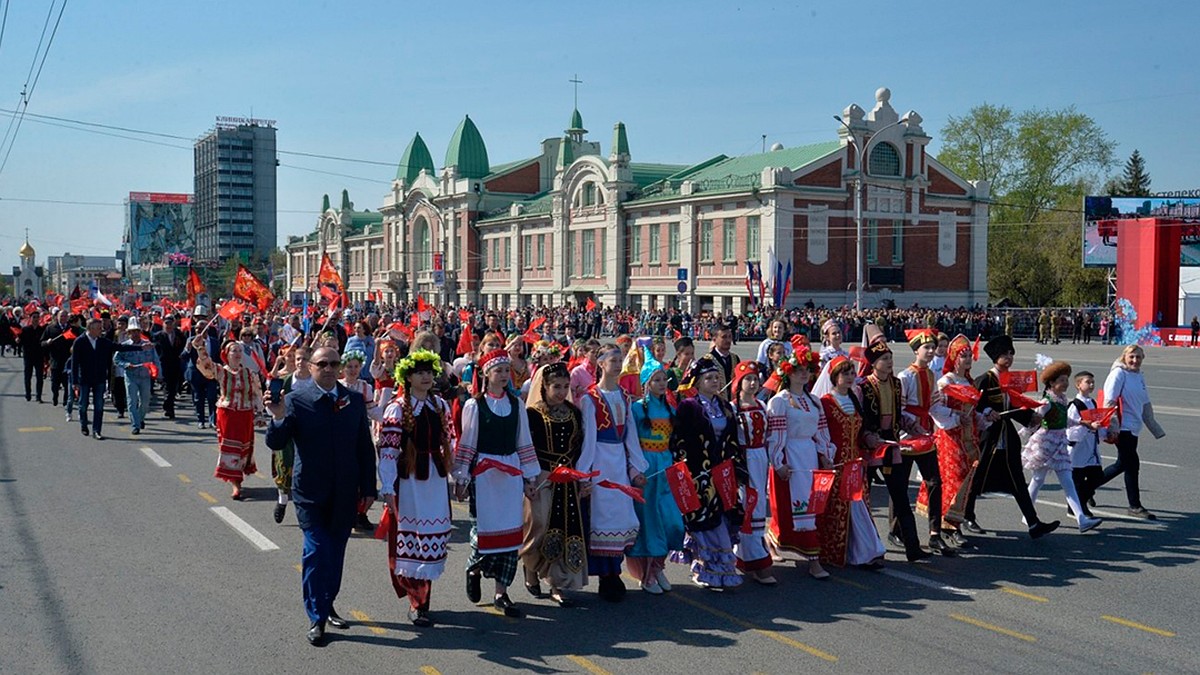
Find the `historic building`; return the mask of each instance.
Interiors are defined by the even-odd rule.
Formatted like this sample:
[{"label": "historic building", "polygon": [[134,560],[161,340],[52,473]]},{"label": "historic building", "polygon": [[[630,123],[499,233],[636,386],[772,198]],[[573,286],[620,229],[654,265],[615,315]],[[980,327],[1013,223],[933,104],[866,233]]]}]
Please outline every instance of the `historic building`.
[{"label": "historic building", "polygon": [[[345,279],[353,300],[364,299],[368,291],[382,291],[386,300],[407,300],[419,294],[431,301],[504,307],[586,301],[650,308],[671,306],[740,311],[749,301],[745,285],[746,261],[758,262],[769,280],[771,256],[794,269],[788,307],[810,300],[829,305],[853,304],[855,278],[855,190],[860,178],[866,278],[864,305],[890,300],[899,304],[952,305],[986,303],[988,184],[960,179],[925,151],[930,140],[914,111],[901,116],[890,106],[890,91],[880,88],[871,112],[851,104],[842,113],[843,124],[828,142],[737,157],[718,155],[690,166],[633,162],[625,125],[616,123],[606,157],[597,141],[589,140],[577,109],[562,137],[544,139],[536,156],[492,166],[481,133],[468,116],[453,133],[440,172],[419,133],[403,153],[393,185],[377,212],[356,211],[344,191],[340,210],[331,208],[327,197],[315,233],[288,241],[290,289],[311,290],[322,253],[329,253]],[[866,148],[866,171],[858,173],[857,147]]]},{"label": "historic building", "polygon": [[20,265],[12,268],[13,295],[18,298],[27,299],[40,298],[44,296],[45,288],[44,284],[45,274],[44,268],[36,265],[36,254],[34,249],[30,244],[26,235],[26,240],[17,252],[20,258]]}]

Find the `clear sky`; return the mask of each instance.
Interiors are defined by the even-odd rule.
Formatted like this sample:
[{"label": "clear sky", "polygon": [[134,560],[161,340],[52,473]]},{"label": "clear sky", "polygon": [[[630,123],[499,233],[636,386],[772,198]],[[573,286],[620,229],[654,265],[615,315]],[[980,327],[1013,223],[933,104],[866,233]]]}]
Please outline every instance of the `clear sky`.
[{"label": "clear sky", "polygon": [[[542,139],[563,134],[572,108],[572,75],[583,79],[578,102],[586,126],[608,154],[613,122],[626,122],[633,161],[689,163],[722,154],[759,152],[762,135],[789,146],[835,139],[835,115],[852,102],[870,110],[876,87],[889,86],[896,110],[920,112],[936,153],[942,124],[983,101],[1016,108],[1077,106],[1117,141],[1121,161],[1136,147],[1146,159],[1155,190],[1200,188],[1200,125],[1195,114],[1200,98],[1194,34],[1200,3],[1054,2],[819,3],[813,2],[539,2],[203,1],[69,0],[28,108],[28,112],[196,138],[221,115],[276,119],[279,149],[389,163],[385,166],[282,156],[278,176],[280,241],[313,229],[323,194],[348,189],[357,208],[378,209],[405,146],[419,130],[440,168],[450,134],[465,113],[478,123],[493,165],[535,155]],[[129,191],[192,192],[192,142],[160,137],[157,145],[51,126],[26,117],[0,178],[0,263],[13,266],[26,226],[40,261],[63,252],[102,255],[119,248],[125,213],[120,203]],[[0,109],[13,110],[28,76],[51,0],[12,2],[0,48]],[[58,200],[96,204],[55,204],[21,200]]]}]

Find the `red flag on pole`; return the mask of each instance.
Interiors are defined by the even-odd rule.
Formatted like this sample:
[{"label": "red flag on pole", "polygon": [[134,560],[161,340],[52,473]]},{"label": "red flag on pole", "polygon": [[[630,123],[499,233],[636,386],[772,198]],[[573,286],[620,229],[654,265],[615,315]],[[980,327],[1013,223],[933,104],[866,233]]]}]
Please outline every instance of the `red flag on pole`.
[{"label": "red flag on pole", "polygon": [[738,503],[737,494],[737,486],[732,459],[727,459],[712,468],[711,475],[714,486],[722,503],[723,509],[727,511],[736,508]]},{"label": "red flag on pole", "polygon": [[223,303],[218,313],[218,315],[227,320],[231,321],[237,317],[245,311],[245,307],[241,303],[236,300],[231,300]]},{"label": "red flag on pole", "polygon": [[864,493],[864,487],[862,465],[863,463],[861,459],[856,459],[845,463],[842,468],[842,481],[840,486],[839,497],[844,500],[853,501],[862,501]]},{"label": "red flag on pole", "polygon": [[537,329],[546,321],[546,317],[539,317],[532,322],[525,332],[522,337],[524,341],[530,344],[535,344],[540,339],[540,335],[537,333]]},{"label": "red flag on pole", "polygon": [[243,300],[262,311],[266,311],[276,299],[268,287],[243,265],[239,264],[234,280],[233,293],[234,297]]},{"label": "red flag on pole", "polygon": [[474,349],[473,334],[469,327],[464,327],[461,331],[460,337],[456,347],[456,354],[460,356],[471,353]]},{"label": "red flag on pole", "polygon": [[418,313],[422,313],[430,311],[430,307],[421,295],[417,295],[417,309]]},{"label": "red flag on pole", "polygon": [[973,344],[972,349],[972,360],[977,362],[979,360],[980,346],[980,342],[981,334],[977,334],[977,336]]},{"label": "red flag on pole", "polygon": [[977,404],[981,396],[981,392],[970,385],[954,384],[948,384],[941,389],[942,393],[948,398],[963,403],[971,405]]},{"label": "red flag on pole", "polygon": [[812,471],[812,483],[807,512],[811,514],[819,515],[824,512],[830,495],[836,472],[832,470],[817,469]]},{"label": "red flag on pole", "polygon": [[597,307],[596,303],[593,298],[589,297],[586,303],[585,307],[586,311],[593,311]]},{"label": "red flag on pole", "polygon": [[745,511],[743,522],[740,529],[741,534],[752,534],[752,523],[753,513],[758,502],[759,496],[757,490],[747,485],[746,490],[745,503],[744,507]]},{"label": "red flag on pole", "polygon": [[548,477],[549,481],[555,483],[568,483],[599,476],[601,471],[583,472],[564,465],[557,467],[551,471]]},{"label": "red flag on pole", "polygon": [[373,534],[374,538],[382,540],[386,540],[394,523],[395,518],[389,506],[385,504],[379,522]]},{"label": "red flag on pole", "polygon": [[206,288],[195,269],[189,267],[189,273],[186,285],[187,302],[189,306],[194,306],[197,294],[206,293]]},{"label": "red flag on pole", "polygon": [[899,444],[904,450],[911,454],[922,454],[929,451],[933,448],[934,438],[931,434],[916,436],[910,436],[901,440]]},{"label": "red flag on pole", "polygon": [[1037,372],[1032,370],[1027,371],[1007,371],[999,374],[999,381],[1002,388],[1012,388],[1018,393],[1028,392],[1037,390],[1038,383]]},{"label": "red flag on pole", "polygon": [[1102,427],[1108,425],[1110,420],[1117,411],[1116,407],[1104,408],[1088,409],[1081,412],[1080,416],[1082,422],[1089,424],[1093,422],[1098,422]]},{"label": "red flag on pole", "polygon": [[472,476],[478,476],[486,471],[494,469],[511,476],[521,476],[522,472],[520,468],[491,458],[485,458],[477,462],[472,472]]},{"label": "red flag on pole", "polygon": [[665,472],[670,490],[682,514],[692,513],[700,508],[701,504],[695,486],[693,478],[688,467],[685,462],[681,461],[670,466]]},{"label": "red flag on pole", "polygon": [[629,496],[636,501],[640,503],[645,503],[645,499],[641,490],[637,488],[617,483],[607,480],[600,480],[597,485],[604,488],[617,490]]},{"label": "red flag on pole", "polygon": [[68,328],[63,334],[64,338],[70,341],[74,341],[78,336],[72,328]]},{"label": "red flag on pole", "polygon": [[1003,392],[1009,395],[1009,405],[1016,408],[1033,409],[1040,407],[1042,403],[1025,396],[1017,387],[1007,386],[1002,386]]}]

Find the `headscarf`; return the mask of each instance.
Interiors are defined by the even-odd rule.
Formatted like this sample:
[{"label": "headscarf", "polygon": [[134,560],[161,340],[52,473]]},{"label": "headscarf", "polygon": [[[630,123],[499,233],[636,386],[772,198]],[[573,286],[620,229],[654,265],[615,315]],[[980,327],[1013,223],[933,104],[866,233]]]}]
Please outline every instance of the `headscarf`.
[{"label": "headscarf", "polygon": [[761,372],[758,362],[747,360],[738,363],[734,368],[733,373],[732,386],[730,392],[731,400],[736,400],[736,397],[740,396],[740,388],[742,380],[747,376],[751,374],[760,374]]},{"label": "headscarf", "polygon": [[948,347],[942,374],[953,372],[956,368],[957,362],[961,355],[970,351],[972,346],[966,335],[958,334],[950,342]]},{"label": "headscarf", "polygon": [[531,380],[526,406],[527,408],[544,412],[549,408],[545,401],[545,388],[547,380],[552,377],[570,377],[570,373],[565,364],[557,362],[540,367],[536,370]]},{"label": "headscarf", "polygon": [[640,374],[640,382],[644,390],[648,382],[655,373],[661,370],[665,371],[665,366],[655,358],[649,348],[644,348],[644,364],[641,369]]}]

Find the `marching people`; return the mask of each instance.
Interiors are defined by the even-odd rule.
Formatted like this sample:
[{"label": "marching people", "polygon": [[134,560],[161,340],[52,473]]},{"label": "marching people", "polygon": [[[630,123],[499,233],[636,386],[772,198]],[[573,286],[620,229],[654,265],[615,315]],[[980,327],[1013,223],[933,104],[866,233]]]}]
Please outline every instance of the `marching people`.
[{"label": "marching people", "polygon": [[151,345],[152,349],[134,351],[118,352],[114,358],[114,369],[121,371],[126,390],[126,399],[130,416],[132,435],[139,435],[144,428],[146,415],[149,409],[152,385],[155,373],[159,372],[160,364],[152,342],[143,338],[139,321],[134,317],[129,320],[125,335],[126,339],[120,344],[140,347]]},{"label": "marching people", "polygon": [[[346,546],[357,511],[374,501],[376,494],[376,456],[370,436],[365,404],[360,395],[341,387],[337,381],[340,358],[335,348],[315,349],[308,363],[314,385],[296,390],[279,400],[272,398],[266,407],[273,418],[266,431],[266,444],[273,449],[280,449],[290,441],[296,446],[292,493],[297,521],[303,533],[302,584],[305,611],[311,624],[305,637],[314,647],[326,644],[325,624],[344,630],[350,624],[339,616],[334,606],[341,584]],[[254,380],[240,363],[241,348],[234,342],[224,352],[229,361],[239,360],[237,371],[218,372],[205,353],[200,365],[221,382],[225,407],[218,408],[219,419],[235,398],[244,400]]]},{"label": "marching people", "polygon": [[766,523],[769,510],[771,460],[768,449],[769,436],[767,406],[758,396],[761,388],[760,365],[755,361],[743,361],[736,365],[732,387],[737,426],[737,440],[743,454],[746,467],[746,481],[742,488],[742,503],[749,514],[750,524],[749,533],[741,527],[735,549],[738,569],[755,581],[764,585],[774,585],[777,581],[771,573],[772,557],[766,546]]},{"label": "marching people", "polygon": [[71,331],[77,336],[83,331],[74,329],[78,317],[73,317],[66,311],[60,309],[55,313],[54,320],[44,329],[41,345],[45,352],[49,362],[49,371],[51,383],[52,403],[56,407],[59,403],[60,389],[63,396],[63,403],[66,404],[70,396],[66,373],[66,364],[70,354],[73,338],[69,339],[65,336]]},{"label": "marching people", "polygon": [[[277,364],[271,375],[272,382],[278,380],[282,381],[282,385],[275,385],[283,397],[299,388],[313,384],[312,374],[308,366],[311,349],[301,341],[291,347],[281,349]],[[273,514],[276,523],[282,523],[291,494],[295,451],[294,443],[289,440],[279,449],[272,449],[272,478],[277,490],[277,501]]]},{"label": "marching people", "polygon": [[103,323],[101,319],[93,318],[88,321],[86,333],[76,338],[72,347],[71,366],[71,378],[79,390],[79,417],[82,435],[89,436],[88,411],[90,405],[92,411],[90,435],[96,440],[104,440],[102,432],[103,420],[104,395],[115,353],[154,349],[148,342],[140,345],[124,344],[115,344],[102,335]]},{"label": "marching people", "polygon": [[161,370],[164,393],[163,410],[165,418],[169,420],[175,420],[176,401],[183,379],[182,354],[187,346],[188,338],[177,328],[175,316],[170,313],[163,318],[163,329],[153,337]]},{"label": "marching people", "polygon": [[[1099,428],[1093,429],[1080,424],[1086,411],[1098,409],[1097,403],[1092,397],[1095,387],[1095,377],[1090,371],[1079,371],[1075,376],[1077,395],[1069,404],[1067,413],[1070,420],[1076,423],[1068,426],[1067,431],[1068,446],[1072,464],[1072,478],[1075,484],[1083,515],[1090,517],[1089,503],[1103,479],[1103,468],[1099,448],[1101,433]],[[1111,417],[1107,424],[1101,425],[1104,429],[1104,441],[1115,443],[1118,436],[1114,429],[1114,422]]]},{"label": "marching people", "polygon": [[216,326],[208,323],[201,312],[202,308],[198,307],[194,317],[193,333],[188,339],[184,356],[186,363],[184,371],[190,387],[197,420],[197,427],[201,429],[209,428],[215,425],[216,405],[219,392],[216,382],[205,375],[197,365],[202,351],[210,360],[219,358],[221,342]]},{"label": "marching people", "polygon": [[[28,313],[17,337],[17,343],[20,347],[24,368],[24,388],[26,401],[31,401],[35,392],[37,403],[43,403],[43,392],[44,388],[46,355],[42,344],[45,327],[41,324],[41,314],[38,310]],[[31,389],[32,381],[36,381],[36,389]]]},{"label": "marching people", "polygon": [[1139,479],[1140,460],[1138,453],[1138,438],[1143,426],[1158,440],[1167,435],[1155,419],[1142,368],[1145,357],[1145,351],[1138,345],[1127,345],[1113,365],[1104,383],[1104,401],[1109,405],[1119,406],[1119,430],[1116,442],[1117,460],[1105,468],[1101,486],[1123,474],[1129,507],[1128,515],[1148,520],[1156,520],[1156,515],[1146,509],[1141,502]]}]

